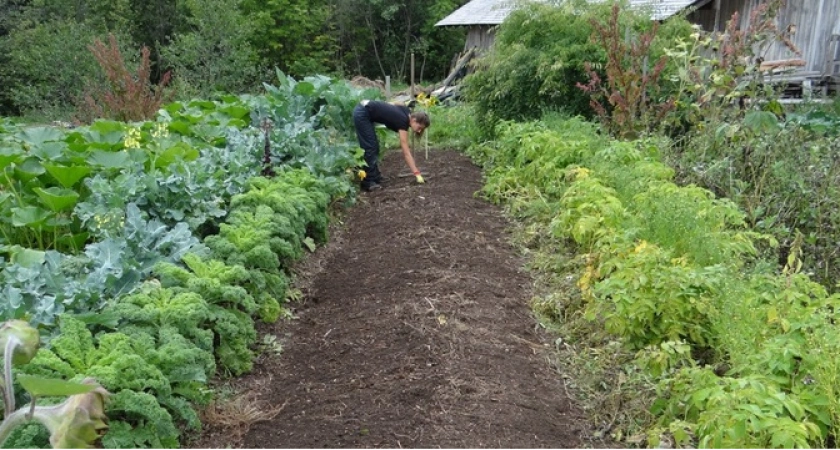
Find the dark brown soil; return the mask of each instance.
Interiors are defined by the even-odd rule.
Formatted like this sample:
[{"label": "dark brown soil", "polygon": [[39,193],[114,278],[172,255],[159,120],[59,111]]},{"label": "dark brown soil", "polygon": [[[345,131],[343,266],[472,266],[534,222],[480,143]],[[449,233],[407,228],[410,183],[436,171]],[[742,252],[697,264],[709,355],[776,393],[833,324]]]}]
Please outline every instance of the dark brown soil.
[{"label": "dark brown soil", "polygon": [[399,153],[390,153],[383,159],[383,172],[390,180],[381,191],[364,194],[335,230],[330,243],[300,264],[298,280],[304,299],[294,307],[297,320],[282,321],[262,331],[276,335],[284,350],[280,353],[265,352],[258,360],[252,373],[233,382],[232,390],[249,393],[247,403],[238,407],[277,413],[271,417],[231,426],[214,414],[194,447],[302,448],[347,447],[500,448],[583,447],[590,430],[584,415],[569,399],[561,378],[549,363],[551,350],[529,310],[533,281],[521,269],[523,262],[509,241],[508,226],[499,209],[474,195],[481,186],[481,171],[458,152],[432,151],[426,160],[420,150],[417,163],[428,176],[427,185],[414,184]]}]

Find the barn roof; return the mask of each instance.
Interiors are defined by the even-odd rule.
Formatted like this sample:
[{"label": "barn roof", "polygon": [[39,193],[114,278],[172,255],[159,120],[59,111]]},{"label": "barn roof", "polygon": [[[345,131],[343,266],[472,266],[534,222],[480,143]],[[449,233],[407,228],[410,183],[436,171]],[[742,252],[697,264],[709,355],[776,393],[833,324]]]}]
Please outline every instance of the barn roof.
[{"label": "barn roof", "polygon": [[664,20],[678,13],[684,9],[698,2],[698,0],[631,0],[630,2],[632,7],[637,8],[641,10],[650,11],[652,20]]},{"label": "barn roof", "polygon": [[514,8],[514,2],[510,0],[471,0],[451,14],[437,23],[436,26],[478,25],[494,25],[502,23],[507,16]]},{"label": "barn roof", "polygon": [[[496,25],[502,23],[509,14],[522,0],[472,0],[434,25],[439,26]],[[651,11],[652,20],[663,20],[675,14],[700,0],[630,0],[631,6]]]}]

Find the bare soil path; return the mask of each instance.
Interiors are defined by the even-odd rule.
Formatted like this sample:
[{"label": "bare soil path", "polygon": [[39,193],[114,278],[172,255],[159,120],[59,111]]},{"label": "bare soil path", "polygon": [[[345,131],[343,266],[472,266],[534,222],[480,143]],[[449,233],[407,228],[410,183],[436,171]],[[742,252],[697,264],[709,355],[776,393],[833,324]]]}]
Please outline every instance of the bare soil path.
[{"label": "bare soil path", "polygon": [[509,244],[508,225],[498,208],[473,195],[481,186],[481,171],[461,154],[449,151],[431,151],[427,160],[420,151],[417,164],[430,176],[426,185],[418,186],[398,174],[406,170],[400,154],[390,152],[383,160],[383,172],[390,180],[381,191],[362,194],[359,204],[350,210],[327,244],[301,265],[299,279],[304,298],[296,307],[297,320],[282,321],[263,330],[276,335],[284,350],[278,356],[268,351],[259,358],[252,373],[236,381],[235,389],[250,392],[249,403],[239,408],[280,409],[272,418],[237,428],[210,421],[195,447],[300,448],[352,447],[493,448],[583,447],[590,428],[581,412],[569,400],[563,382],[547,361],[550,349],[530,313],[531,283],[515,248]]}]

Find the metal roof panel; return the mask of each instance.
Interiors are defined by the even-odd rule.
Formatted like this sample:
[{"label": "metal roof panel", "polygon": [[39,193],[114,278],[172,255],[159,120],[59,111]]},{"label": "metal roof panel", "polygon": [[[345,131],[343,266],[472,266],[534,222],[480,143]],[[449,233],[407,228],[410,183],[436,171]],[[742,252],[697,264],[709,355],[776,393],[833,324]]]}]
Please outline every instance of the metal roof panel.
[{"label": "metal roof panel", "polygon": [[[472,0],[434,25],[439,26],[496,25],[501,23],[517,5],[523,2],[520,0]],[[676,14],[687,7],[700,0],[629,0],[632,7],[650,11],[652,20],[663,20]],[[589,0],[593,1],[603,1],[601,0]]]}]

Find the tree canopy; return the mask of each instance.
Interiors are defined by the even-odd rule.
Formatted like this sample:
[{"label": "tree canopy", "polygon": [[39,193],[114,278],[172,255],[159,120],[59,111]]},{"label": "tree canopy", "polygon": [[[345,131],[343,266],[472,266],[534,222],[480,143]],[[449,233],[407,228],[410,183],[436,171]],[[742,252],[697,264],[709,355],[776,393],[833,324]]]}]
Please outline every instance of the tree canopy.
[{"label": "tree canopy", "polygon": [[345,76],[362,75],[376,80],[389,76],[396,82],[409,82],[411,54],[415,54],[415,81],[429,83],[446,77],[452,57],[463,47],[465,30],[434,28],[435,23],[464,4],[468,0],[209,0],[0,0],[0,115],[27,115],[52,119],[66,117],[88,85],[103,76],[88,47],[97,39],[105,41],[109,33],[116,36],[123,56],[132,61],[138,61],[142,47],[149,48],[152,60],[151,81],[156,84],[169,71],[179,97],[206,96],[218,91],[237,93],[259,89],[262,82],[273,80],[275,68],[296,77],[318,74]]}]

